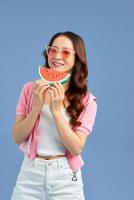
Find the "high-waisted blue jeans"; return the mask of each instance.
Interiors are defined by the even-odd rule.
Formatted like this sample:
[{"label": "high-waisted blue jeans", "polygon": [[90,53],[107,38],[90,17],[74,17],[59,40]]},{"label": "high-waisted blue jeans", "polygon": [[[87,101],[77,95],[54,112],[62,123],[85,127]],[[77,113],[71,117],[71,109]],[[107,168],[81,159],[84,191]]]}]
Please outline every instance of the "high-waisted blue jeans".
[{"label": "high-waisted blue jeans", "polygon": [[20,172],[17,179],[16,184],[14,188],[11,200],[85,200],[83,188],[83,182],[82,177],[81,170],[77,171],[76,173],[71,169],[69,165],[66,157],[62,157],[51,160],[46,160],[38,158],[35,158],[35,159],[31,161],[25,156],[24,160],[21,167]]}]

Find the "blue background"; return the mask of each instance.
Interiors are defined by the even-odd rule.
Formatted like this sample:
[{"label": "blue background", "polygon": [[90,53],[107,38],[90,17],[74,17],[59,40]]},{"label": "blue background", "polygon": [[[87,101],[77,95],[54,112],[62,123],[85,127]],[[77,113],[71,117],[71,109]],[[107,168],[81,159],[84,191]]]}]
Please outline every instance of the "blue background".
[{"label": "blue background", "polygon": [[98,110],[95,124],[92,135],[88,139],[82,155],[86,165],[82,168],[84,183],[86,200],[96,200],[100,199],[107,200],[119,200],[134,199],[133,187],[134,185],[134,127],[133,122],[134,108],[133,104],[134,100],[134,61],[132,58],[134,51],[134,1],[130,0],[100,0],[70,0],[66,1],[60,0],[56,1],[34,0],[25,0],[21,1],[15,0],[0,0],[0,89],[1,87],[0,96],[0,200],[9,200],[18,174],[23,157],[23,155],[19,150],[17,145],[12,141],[12,126],[15,119],[15,109],[20,91],[24,83],[38,78],[37,70],[38,66],[44,63],[42,53],[44,46],[46,46],[51,36],[57,32],[69,30],[81,35],[84,39],[87,51],[88,63],[90,67],[89,72],[89,87],[92,92],[97,98]]}]

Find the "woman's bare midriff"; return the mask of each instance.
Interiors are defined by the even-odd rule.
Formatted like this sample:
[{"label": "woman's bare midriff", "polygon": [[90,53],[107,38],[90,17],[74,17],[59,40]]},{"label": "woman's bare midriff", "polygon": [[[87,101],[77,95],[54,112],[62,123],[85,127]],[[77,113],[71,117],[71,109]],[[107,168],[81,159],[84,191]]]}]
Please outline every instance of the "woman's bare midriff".
[{"label": "woman's bare midriff", "polygon": [[63,155],[51,156],[43,156],[37,155],[37,158],[48,160],[57,159],[55,158],[64,157],[67,155]]}]

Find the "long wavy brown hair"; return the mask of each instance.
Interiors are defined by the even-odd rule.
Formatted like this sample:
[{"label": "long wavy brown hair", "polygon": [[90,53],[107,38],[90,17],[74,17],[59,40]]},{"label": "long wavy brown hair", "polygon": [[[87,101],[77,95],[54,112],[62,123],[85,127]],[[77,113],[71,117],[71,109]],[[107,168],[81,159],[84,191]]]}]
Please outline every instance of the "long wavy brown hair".
[{"label": "long wavy brown hair", "polygon": [[[86,95],[87,91],[87,83],[88,69],[86,55],[85,47],[83,39],[78,35],[72,32],[68,31],[66,32],[60,32],[54,35],[50,40],[48,46],[50,46],[54,43],[53,42],[57,37],[64,36],[68,38],[72,41],[74,47],[75,53],[75,63],[73,69],[71,78],[68,90],[65,93],[65,95],[68,101],[69,101],[69,105],[66,109],[66,110],[69,114],[71,116],[70,123],[70,124],[74,126],[78,126],[82,123],[78,121],[78,118],[81,112],[83,111],[84,107],[82,100],[85,95]],[[48,61],[48,57],[46,53],[46,50],[44,50],[43,53],[44,59],[45,57],[45,62],[44,67],[48,67],[49,69]]]}]

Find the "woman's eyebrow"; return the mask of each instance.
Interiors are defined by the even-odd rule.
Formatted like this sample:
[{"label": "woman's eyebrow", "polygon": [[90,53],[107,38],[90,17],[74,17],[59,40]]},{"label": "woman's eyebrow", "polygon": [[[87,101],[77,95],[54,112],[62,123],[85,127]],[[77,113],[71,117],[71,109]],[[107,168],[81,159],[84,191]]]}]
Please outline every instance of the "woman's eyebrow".
[{"label": "woman's eyebrow", "polygon": [[[64,49],[71,49],[73,48],[65,47],[61,47]],[[53,47],[60,48],[54,45],[51,46]]]},{"label": "woman's eyebrow", "polygon": [[65,49],[71,49],[73,48],[66,47],[62,47]]},{"label": "woman's eyebrow", "polygon": [[58,47],[54,45],[50,45],[53,47],[58,48]]}]

